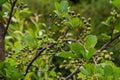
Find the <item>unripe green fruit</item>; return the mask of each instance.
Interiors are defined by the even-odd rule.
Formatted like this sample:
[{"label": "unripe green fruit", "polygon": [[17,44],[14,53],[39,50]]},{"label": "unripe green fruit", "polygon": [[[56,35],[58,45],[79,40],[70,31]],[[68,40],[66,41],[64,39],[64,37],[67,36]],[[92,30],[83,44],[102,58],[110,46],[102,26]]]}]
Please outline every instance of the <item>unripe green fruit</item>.
[{"label": "unripe green fruit", "polygon": [[91,22],[91,18],[88,18],[88,22]]},{"label": "unripe green fruit", "polygon": [[74,17],[78,16],[74,14],[73,17]]},{"label": "unripe green fruit", "polygon": [[101,56],[104,56],[104,53],[102,51]]},{"label": "unripe green fruit", "polygon": [[49,17],[52,17],[52,14],[49,14]]},{"label": "unripe green fruit", "polygon": [[120,16],[120,14],[117,14],[117,18],[119,18]]},{"label": "unripe green fruit", "polygon": [[99,57],[98,56],[97,61],[99,61],[103,58],[101,57]]},{"label": "unripe green fruit", "polygon": [[60,79],[60,76],[57,76],[57,79]]},{"label": "unripe green fruit", "polygon": [[87,22],[86,25],[88,27],[92,26]]},{"label": "unripe green fruit", "polygon": [[81,17],[81,18],[84,22],[85,18],[85,17]]},{"label": "unripe green fruit", "polygon": [[78,63],[78,60],[75,60],[76,63]]},{"label": "unripe green fruit", "polygon": [[109,58],[110,61],[112,59],[110,55]]},{"label": "unripe green fruit", "polygon": [[61,65],[60,64],[59,68],[63,68],[65,66]]},{"label": "unripe green fruit", "polygon": [[107,54],[105,54],[104,58],[105,56],[105,59],[107,59],[111,56]]},{"label": "unripe green fruit", "polygon": [[55,22],[55,25],[59,24],[57,23],[59,22]]},{"label": "unripe green fruit", "polygon": [[80,17],[80,14],[77,14],[77,17]]},{"label": "unripe green fruit", "polygon": [[63,63],[67,63],[67,60],[64,60]]},{"label": "unripe green fruit", "polygon": [[77,66],[81,66],[83,64],[79,63],[78,62]]},{"label": "unripe green fruit", "polygon": [[73,60],[70,61],[71,65],[72,64],[76,62]]},{"label": "unripe green fruit", "polygon": [[72,59],[72,57],[68,57],[68,59]]},{"label": "unripe green fruit", "polygon": [[113,55],[113,52],[110,52],[110,55]]},{"label": "unripe green fruit", "polygon": [[62,75],[62,73],[60,72],[56,73],[59,75]]},{"label": "unripe green fruit", "polygon": [[101,51],[104,53],[105,53],[109,52],[106,50]]},{"label": "unripe green fruit", "polygon": [[84,20],[83,23],[86,24],[87,22],[88,21]]},{"label": "unripe green fruit", "polygon": [[69,67],[70,66],[66,66],[65,69],[68,69]]},{"label": "unripe green fruit", "polygon": [[71,14],[74,15],[76,13],[73,11],[71,11]]},{"label": "unripe green fruit", "polygon": [[86,31],[86,34],[90,34],[90,31]]},{"label": "unripe green fruit", "polygon": [[59,22],[57,25],[58,26],[60,26]]}]

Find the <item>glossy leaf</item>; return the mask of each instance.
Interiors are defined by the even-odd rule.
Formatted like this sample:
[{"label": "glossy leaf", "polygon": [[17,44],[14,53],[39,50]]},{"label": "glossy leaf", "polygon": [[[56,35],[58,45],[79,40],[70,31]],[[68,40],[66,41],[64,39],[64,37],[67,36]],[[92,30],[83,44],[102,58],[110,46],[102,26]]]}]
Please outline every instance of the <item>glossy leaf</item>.
[{"label": "glossy leaf", "polygon": [[10,63],[11,66],[15,66],[17,63],[18,62],[14,59],[12,58],[8,58],[7,56],[6,61],[6,62]]},{"label": "glossy leaf", "polygon": [[61,1],[60,5],[62,10],[62,12],[67,12],[68,10],[68,4],[69,6],[68,1]]},{"label": "glossy leaf", "polygon": [[88,35],[86,38],[85,43],[86,41],[86,46],[89,50],[89,48],[94,48],[97,42],[97,37],[94,35]]},{"label": "glossy leaf", "polygon": [[107,21],[104,21],[101,23],[107,26],[110,26],[112,18],[112,16],[110,16],[105,20]]},{"label": "glossy leaf", "polygon": [[119,9],[120,9],[120,1],[118,0],[113,0],[112,3],[113,5]]},{"label": "glossy leaf", "polygon": [[57,2],[55,2],[55,7],[58,12],[62,12],[62,10],[60,4]]},{"label": "glossy leaf", "polygon": [[80,71],[87,76],[91,75],[90,74],[82,65],[80,68]]},{"label": "glossy leaf", "polygon": [[68,57],[74,58],[76,56],[71,52],[61,52],[57,54],[59,55],[57,56],[65,58],[70,58]]},{"label": "glossy leaf", "polygon": [[24,80],[32,80],[32,76],[34,73],[33,72],[29,72],[24,78]]},{"label": "glossy leaf", "polygon": [[14,42],[15,52],[15,53],[19,53],[23,48],[24,47],[20,44],[22,43],[17,42],[15,44]]},{"label": "glossy leaf", "polygon": [[120,30],[120,20],[119,18],[117,22],[116,20],[115,27],[115,31],[116,29],[118,33]]},{"label": "glossy leaf", "polygon": [[114,72],[113,77],[114,80],[118,80],[118,79],[120,76],[120,68],[116,67],[114,67],[114,71],[112,72]]},{"label": "glossy leaf", "polygon": [[93,64],[85,64],[84,67],[89,73],[89,75],[94,75],[95,71],[95,65]]},{"label": "glossy leaf", "polygon": [[99,64],[98,63],[95,67],[95,73],[96,71],[95,76],[99,77],[103,77],[104,73],[104,71],[103,67]]},{"label": "glossy leaf", "polygon": [[86,51],[83,45],[82,44],[74,43],[70,45],[70,48],[72,52],[80,57],[84,57],[85,59],[86,55]]},{"label": "glossy leaf", "polygon": [[112,66],[108,65],[107,64],[104,68],[104,73],[106,78],[107,77],[113,75],[113,70]]},{"label": "glossy leaf", "polygon": [[54,70],[53,68],[50,72],[50,75],[54,77],[56,76],[55,68]]},{"label": "glossy leaf", "polygon": [[76,17],[74,19],[73,17],[70,21],[71,26],[75,27],[79,26],[80,22],[80,19]]},{"label": "glossy leaf", "polygon": [[91,48],[87,51],[89,52],[85,54],[88,54],[86,55],[86,59],[89,60],[91,58],[92,58],[96,51],[94,48]]}]

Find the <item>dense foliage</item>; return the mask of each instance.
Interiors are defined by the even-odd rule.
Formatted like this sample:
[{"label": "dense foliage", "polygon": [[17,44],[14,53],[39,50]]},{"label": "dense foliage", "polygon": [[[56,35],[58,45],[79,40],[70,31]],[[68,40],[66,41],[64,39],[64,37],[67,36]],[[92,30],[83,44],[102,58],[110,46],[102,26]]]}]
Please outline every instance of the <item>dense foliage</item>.
[{"label": "dense foliage", "polygon": [[[75,5],[70,8],[69,1],[65,0],[56,2],[50,4],[50,0],[39,1],[43,4],[47,3],[53,7],[48,12],[50,6],[45,7],[41,5],[40,12],[34,12],[35,7],[31,11],[22,0],[0,0],[0,9],[2,5],[2,9],[0,11],[0,24],[2,23],[9,28],[5,34],[5,50],[7,54],[5,60],[1,60],[0,65],[0,79],[5,80],[48,80],[70,80],[68,79],[75,80],[120,80],[120,65],[119,60],[120,54],[120,42],[119,44],[120,38],[120,13],[119,15],[120,4],[119,0],[110,1],[109,6],[111,9],[104,13],[101,10],[102,15],[98,16],[93,14],[88,16],[89,12],[84,11],[80,13],[75,7],[80,3],[84,6],[90,5],[85,9],[87,10],[92,5],[96,6],[98,4],[96,0],[79,1],[79,3],[74,3],[70,2],[71,5]],[[98,8],[93,11],[93,7],[91,7],[91,13],[95,11],[96,15]],[[99,2],[103,3],[105,0],[100,0]],[[108,16],[103,17],[102,17],[105,13]],[[4,26],[0,25],[0,29]],[[0,35],[2,32],[0,30]],[[45,13],[45,15],[42,14]]]}]

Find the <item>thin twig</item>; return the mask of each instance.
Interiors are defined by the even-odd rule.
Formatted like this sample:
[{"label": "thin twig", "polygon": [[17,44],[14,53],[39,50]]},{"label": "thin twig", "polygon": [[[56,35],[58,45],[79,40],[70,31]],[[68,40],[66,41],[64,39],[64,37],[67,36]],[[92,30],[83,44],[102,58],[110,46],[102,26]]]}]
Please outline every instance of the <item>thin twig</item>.
[{"label": "thin twig", "polygon": [[54,44],[49,44],[45,46],[45,47],[38,51],[38,53],[32,60],[28,65],[24,76],[27,76],[25,75],[29,72],[28,71],[32,65],[35,60],[40,56],[43,51],[47,49],[52,47]]},{"label": "thin twig", "polygon": [[[108,48],[109,45],[114,41],[120,37],[120,33],[117,35],[112,39],[111,39],[107,42],[101,47],[99,52],[96,52],[96,55],[100,54],[99,53],[107,48]],[[68,80],[76,74],[80,72],[80,68],[78,67],[76,67],[76,68],[71,74],[67,76],[64,80]],[[95,64],[97,64],[96,61]]]},{"label": "thin twig", "polygon": [[107,48],[108,48],[111,43],[120,37],[120,33],[115,36],[115,37],[111,39],[107,42],[100,48],[99,52],[96,52],[95,55],[101,54],[99,53],[101,52]]},{"label": "thin twig", "polygon": [[94,65],[95,63],[97,66],[97,63],[94,57],[93,58]]},{"label": "thin twig", "polygon": [[12,14],[15,6],[17,2],[17,0],[15,0],[12,5],[9,17],[7,25],[5,30],[4,37],[6,34],[11,21],[13,15]]},{"label": "thin twig", "polygon": [[80,72],[80,66],[76,67],[74,71],[63,80],[69,80],[70,79],[76,74]]}]

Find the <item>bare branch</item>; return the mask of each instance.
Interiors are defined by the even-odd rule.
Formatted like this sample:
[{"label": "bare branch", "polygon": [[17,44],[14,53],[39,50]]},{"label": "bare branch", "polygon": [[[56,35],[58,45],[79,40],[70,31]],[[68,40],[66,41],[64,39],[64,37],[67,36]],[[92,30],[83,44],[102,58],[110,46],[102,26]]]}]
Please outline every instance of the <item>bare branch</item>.
[{"label": "bare branch", "polygon": [[28,65],[26,71],[25,75],[24,76],[26,76],[26,75],[28,72],[28,71],[32,65],[35,60],[40,56],[42,52],[46,50],[48,48],[54,47],[52,46],[55,44],[49,44],[47,45],[43,48],[40,50],[38,50],[38,53],[32,60]]},{"label": "bare branch", "polygon": [[76,67],[74,71],[63,80],[69,80],[70,79],[75,75],[80,72],[80,66]]},{"label": "bare branch", "polygon": [[[120,33],[118,34],[113,38],[111,39],[107,42],[100,48],[100,52],[96,52],[96,55],[100,54],[99,53],[107,48],[108,48],[109,45],[114,41],[120,37]],[[80,70],[79,66],[77,67],[76,68],[71,74],[67,76],[64,80],[68,80],[75,75],[80,72]],[[95,62],[94,60],[95,64],[97,64],[96,61]]]},{"label": "bare branch", "polygon": [[17,0],[15,0],[12,5],[9,17],[7,25],[5,30],[4,37],[6,35],[9,25],[11,21],[11,19],[13,15],[12,14],[15,6],[17,2]]},{"label": "bare branch", "polygon": [[101,54],[99,53],[101,52],[107,48],[108,48],[111,43],[120,37],[120,33],[118,34],[113,38],[111,39],[103,45],[100,49],[100,51],[95,53],[95,55]]}]

